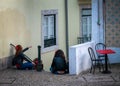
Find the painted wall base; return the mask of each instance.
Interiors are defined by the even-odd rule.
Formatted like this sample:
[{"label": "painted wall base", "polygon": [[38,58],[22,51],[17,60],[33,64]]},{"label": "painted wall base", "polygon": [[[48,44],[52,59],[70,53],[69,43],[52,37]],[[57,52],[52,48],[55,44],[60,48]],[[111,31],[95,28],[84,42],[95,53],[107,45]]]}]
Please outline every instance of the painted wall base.
[{"label": "painted wall base", "polygon": [[8,68],[12,66],[12,58],[15,56],[10,56],[8,57],[0,58],[0,70],[2,70]]}]

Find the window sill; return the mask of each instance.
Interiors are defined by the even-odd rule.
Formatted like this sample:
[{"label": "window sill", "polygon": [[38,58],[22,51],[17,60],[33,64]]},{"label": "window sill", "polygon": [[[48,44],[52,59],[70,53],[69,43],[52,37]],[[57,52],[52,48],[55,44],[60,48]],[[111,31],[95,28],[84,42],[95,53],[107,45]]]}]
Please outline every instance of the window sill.
[{"label": "window sill", "polygon": [[56,45],[54,46],[53,46],[45,48],[42,47],[41,49],[41,53],[44,53],[52,51],[58,49],[58,46]]}]

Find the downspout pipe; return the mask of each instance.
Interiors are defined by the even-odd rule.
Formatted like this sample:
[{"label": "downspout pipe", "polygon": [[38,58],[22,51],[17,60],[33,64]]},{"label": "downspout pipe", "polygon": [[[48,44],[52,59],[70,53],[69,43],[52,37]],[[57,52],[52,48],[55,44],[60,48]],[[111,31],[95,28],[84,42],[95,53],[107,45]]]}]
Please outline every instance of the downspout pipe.
[{"label": "downspout pipe", "polygon": [[68,61],[69,59],[69,39],[68,34],[69,36],[68,31],[68,0],[65,0],[65,23],[66,25],[65,26],[66,30],[65,28],[66,40],[66,55]]},{"label": "downspout pipe", "polygon": [[106,45],[106,2],[107,1],[103,0],[103,14],[104,26],[104,41]]}]

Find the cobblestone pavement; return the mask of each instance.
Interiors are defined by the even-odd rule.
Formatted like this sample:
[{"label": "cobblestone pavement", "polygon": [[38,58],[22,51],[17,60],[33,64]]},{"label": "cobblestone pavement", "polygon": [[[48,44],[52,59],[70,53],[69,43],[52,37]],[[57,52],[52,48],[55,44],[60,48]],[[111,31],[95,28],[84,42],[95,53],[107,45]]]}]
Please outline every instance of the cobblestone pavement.
[{"label": "cobblestone pavement", "polygon": [[0,71],[0,86],[120,86],[120,64],[115,64],[110,67],[112,67],[111,69],[112,73],[108,74],[104,74],[100,73],[97,69],[95,72],[95,74],[92,74],[87,71],[83,72],[78,75],[71,75],[67,74],[63,75],[56,75],[49,73],[51,72],[43,71],[39,72],[35,70],[18,70],[11,68],[3,70]]}]

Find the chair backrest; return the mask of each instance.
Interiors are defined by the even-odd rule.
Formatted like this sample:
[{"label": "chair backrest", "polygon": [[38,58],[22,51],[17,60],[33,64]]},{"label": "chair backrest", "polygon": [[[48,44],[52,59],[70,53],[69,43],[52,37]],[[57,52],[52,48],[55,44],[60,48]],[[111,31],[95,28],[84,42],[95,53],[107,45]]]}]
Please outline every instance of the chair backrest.
[{"label": "chair backrest", "polygon": [[106,45],[103,43],[97,43],[95,46],[95,50],[101,50],[106,49]]},{"label": "chair backrest", "polygon": [[90,46],[88,49],[89,55],[91,59],[92,60],[96,60],[96,57],[94,51]]}]

